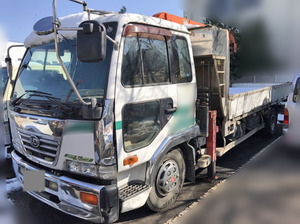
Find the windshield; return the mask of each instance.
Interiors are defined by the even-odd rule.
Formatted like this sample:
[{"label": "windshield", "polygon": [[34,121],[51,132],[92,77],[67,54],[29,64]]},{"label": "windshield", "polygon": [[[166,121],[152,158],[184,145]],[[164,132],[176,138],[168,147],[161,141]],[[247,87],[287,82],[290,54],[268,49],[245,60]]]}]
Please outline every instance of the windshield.
[{"label": "windshield", "polygon": [[[16,82],[14,90],[13,98],[21,97],[23,101],[27,99],[34,100],[40,100],[47,101],[48,99],[37,94],[33,96],[30,92],[37,91],[46,93],[57,100],[63,103],[78,103],[79,101],[76,95],[67,79],[67,77],[57,59],[54,42],[45,45],[29,48],[19,70],[19,76]],[[67,40],[65,39],[59,43],[60,49],[60,53],[62,60],[79,92],[83,99],[94,97],[100,102],[102,102],[104,97],[104,91],[106,84],[112,49],[112,44],[108,41],[106,57],[104,61],[93,63],[83,63],[78,60],[76,54],[76,39],[72,40]],[[113,37],[115,32],[112,32],[107,34]]]},{"label": "windshield", "polygon": [[[20,69],[20,74],[15,86],[14,93],[14,97],[19,97],[27,91],[37,90],[51,94],[55,97],[60,99],[61,102],[72,102],[77,100],[77,97],[67,79],[67,77],[59,63],[56,57],[56,55],[54,43],[32,48],[27,51],[27,52]],[[93,96],[99,99],[103,99],[104,89],[108,67],[107,60],[97,63],[83,63],[77,60],[76,53],[75,40],[68,41],[64,40],[60,44],[61,57],[70,75],[83,98]],[[23,97],[23,99],[29,98],[28,94]]]},{"label": "windshield", "polygon": [[4,94],[6,87],[6,86],[8,79],[7,69],[5,67],[1,69],[1,74],[0,72],[1,76],[2,84],[2,88],[3,94]]}]

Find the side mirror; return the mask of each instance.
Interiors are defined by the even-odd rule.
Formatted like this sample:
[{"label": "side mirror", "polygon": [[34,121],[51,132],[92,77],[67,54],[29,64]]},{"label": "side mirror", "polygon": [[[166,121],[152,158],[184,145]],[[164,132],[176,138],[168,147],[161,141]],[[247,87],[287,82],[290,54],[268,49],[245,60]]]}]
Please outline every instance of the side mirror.
[{"label": "side mirror", "polygon": [[99,24],[97,21],[85,21],[78,26],[83,28],[84,29],[78,31],[77,34],[77,57],[79,61],[84,62],[97,62],[102,61],[105,59],[106,53],[106,45],[107,40],[106,35],[106,30],[104,26]]}]

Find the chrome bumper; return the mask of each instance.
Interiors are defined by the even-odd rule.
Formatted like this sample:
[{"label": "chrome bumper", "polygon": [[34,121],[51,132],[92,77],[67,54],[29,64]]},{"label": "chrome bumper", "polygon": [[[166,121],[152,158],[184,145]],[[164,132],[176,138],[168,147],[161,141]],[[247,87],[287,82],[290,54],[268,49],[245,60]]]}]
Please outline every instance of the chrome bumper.
[{"label": "chrome bumper", "polygon": [[[52,174],[45,172],[45,180],[56,183],[58,187],[56,191],[46,187],[44,192],[34,192],[30,191],[29,194],[41,201],[63,212],[73,216],[93,222],[102,223],[108,220],[113,222],[118,219],[118,202],[115,203],[115,205],[107,204],[110,198],[117,198],[117,192],[116,187],[112,189],[112,185],[106,186],[101,186],[95,185],[80,181],[64,176],[56,176]],[[23,176],[20,169],[31,170],[41,170],[33,166],[25,161],[13,151],[12,156],[13,167],[18,180],[23,184]],[[98,205],[92,205],[82,202],[80,198],[80,192],[84,192],[91,193],[97,195],[99,200]],[[110,213],[106,213],[106,207],[110,207]]]}]

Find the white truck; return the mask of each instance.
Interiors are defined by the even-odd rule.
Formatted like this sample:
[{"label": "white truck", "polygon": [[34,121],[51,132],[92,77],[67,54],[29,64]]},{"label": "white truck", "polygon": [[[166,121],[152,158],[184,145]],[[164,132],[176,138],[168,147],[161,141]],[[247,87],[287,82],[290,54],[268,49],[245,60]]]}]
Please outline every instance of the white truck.
[{"label": "white truck", "polygon": [[[11,137],[9,127],[7,112],[7,102],[9,101],[12,89],[12,83],[9,81],[15,79],[17,72],[18,69],[25,52],[25,49],[22,43],[16,42],[8,42],[6,51],[4,57],[6,57],[8,52],[9,54],[9,58],[11,58],[10,64],[11,68],[10,66],[11,71],[8,72],[8,70],[5,61],[2,62],[1,67],[1,74],[0,72],[2,83],[2,88],[3,106],[4,114],[3,112],[4,118],[4,138],[5,152],[7,152],[10,148],[11,150]],[[11,72],[12,76],[13,77],[9,77],[8,73]]]},{"label": "white truck", "polygon": [[299,131],[300,119],[300,99],[299,95],[300,89],[300,75],[296,75],[294,78],[292,86],[293,88],[291,92],[288,97],[288,99],[285,106],[284,117],[284,122],[283,127],[285,143],[291,148],[294,149],[299,150],[300,142],[300,135]]},{"label": "white truck", "polygon": [[[146,205],[154,211],[162,211],[168,209],[178,196],[185,180],[194,182],[196,170],[208,168],[209,177],[214,178],[216,153],[220,156],[233,147],[259,130],[264,129],[268,135],[274,134],[276,122],[277,107],[281,101],[287,97],[290,84],[279,84],[260,88],[254,85],[250,91],[243,92],[237,87],[229,88],[229,50],[228,31],[214,27],[193,26],[189,30],[183,25],[157,18],[134,14],[120,14],[88,9],[85,2],[73,1],[84,5],[84,12],[64,17],[58,20],[56,16],[56,0],[53,0],[53,17],[45,17],[34,26],[35,31],[25,40],[27,50],[18,73],[9,105],[10,122],[14,149],[12,153],[13,165],[16,175],[30,195],[65,213],[94,222],[115,222],[120,214]],[[213,119],[219,130],[216,136],[207,135],[217,130],[209,121],[209,111],[215,111],[218,115]],[[37,189],[31,185],[35,182],[42,181],[42,189]]]}]

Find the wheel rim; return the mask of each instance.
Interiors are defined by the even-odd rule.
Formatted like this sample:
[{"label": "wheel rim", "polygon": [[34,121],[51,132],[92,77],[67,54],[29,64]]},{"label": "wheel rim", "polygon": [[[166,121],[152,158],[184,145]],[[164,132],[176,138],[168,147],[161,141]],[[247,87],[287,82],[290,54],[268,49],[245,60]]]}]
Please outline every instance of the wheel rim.
[{"label": "wheel rim", "polygon": [[179,168],[177,163],[173,160],[166,160],[160,168],[157,176],[156,187],[158,192],[161,196],[165,196],[171,192],[178,186],[179,182]]}]

